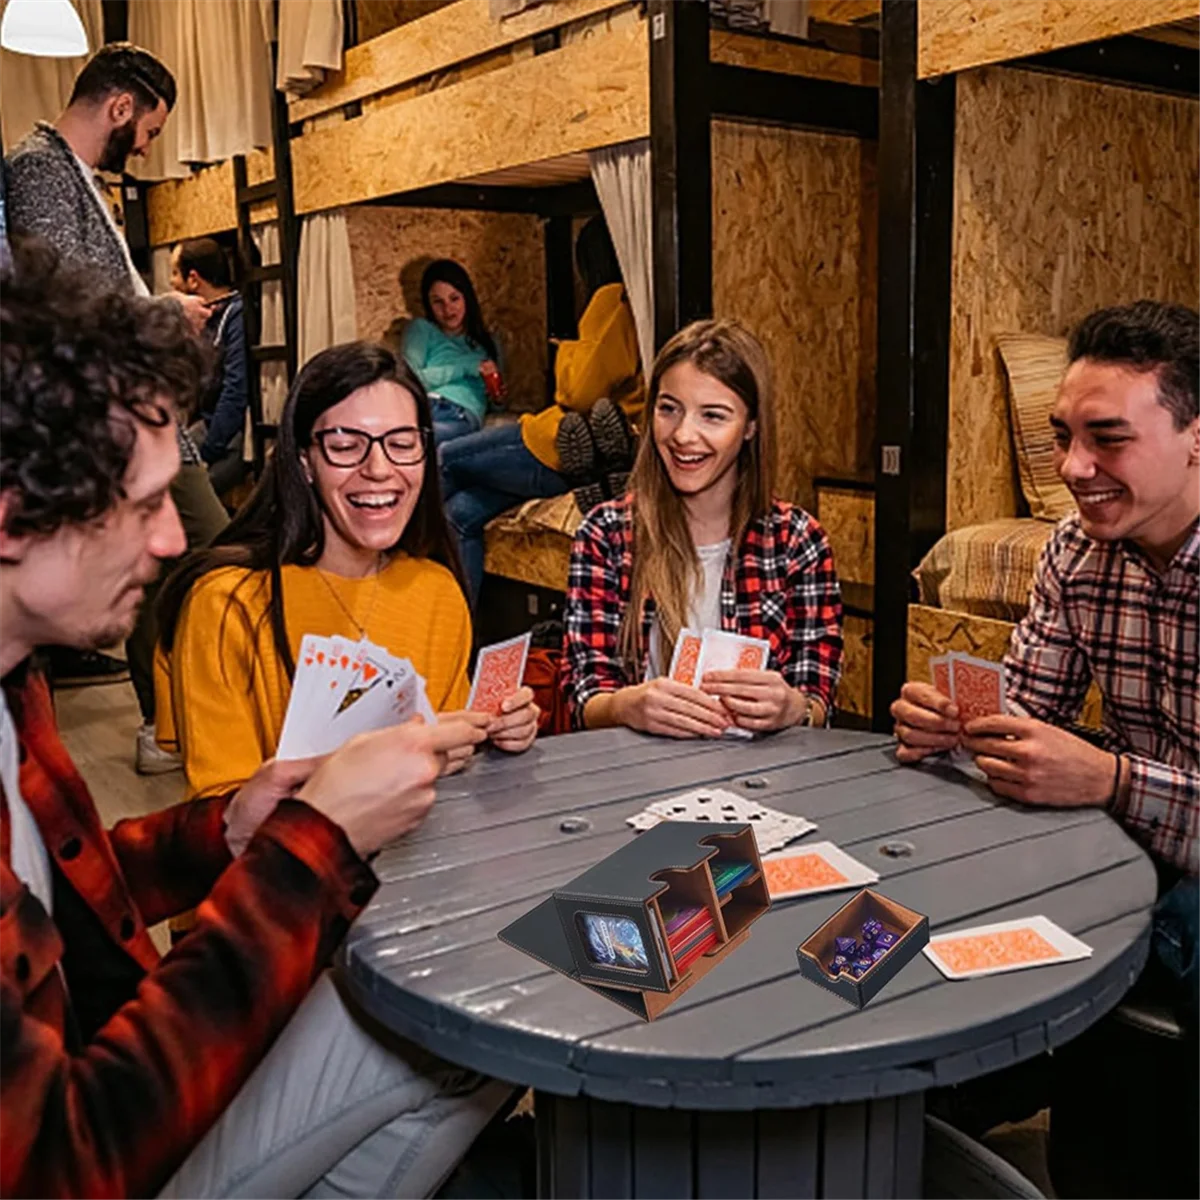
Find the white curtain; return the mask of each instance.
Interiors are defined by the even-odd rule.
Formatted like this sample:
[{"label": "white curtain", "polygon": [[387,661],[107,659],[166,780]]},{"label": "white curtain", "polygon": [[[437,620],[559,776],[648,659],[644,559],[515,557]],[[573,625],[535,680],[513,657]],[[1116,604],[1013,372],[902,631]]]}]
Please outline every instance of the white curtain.
[{"label": "white curtain", "polygon": [[315,214],[304,219],[300,242],[298,272],[298,365],[302,367],[313,355],[330,346],[354,339],[357,332],[354,283],[347,224],[344,212],[336,210]]},{"label": "white curtain", "polygon": [[270,144],[272,94],[270,44],[273,30],[271,0],[129,0],[129,39],[158,56],[175,74],[178,96],[176,106],[145,159],[130,161],[129,171],[143,179],[183,178],[190,174],[190,164],[217,162]]},{"label": "white curtain", "polygon": [[738,30],[757,31],[767,28],[776,33],[802,39],[807,36],[808,18],[808,0],[711,0],[710,10],[713,16],[721,20],[732,29]]},{"label": "white curtain", "polygon": [[[66,106],[76,77],[89,57],[50,58],[19,54],[0,48],[0,130],[5,151],[11,150],[33,127],[37,120],[54,121]],[[104,43],[102,0],[71,0],[81,17],[91,54]],[[4,0],[0,4],[0,17],[8,1]]]},{"label": "white curtain", "polygon": [[290,96],[299,96],[321,85],[328,71],[341,70],[344,39],[342,0],[279,0],[279,47],[275,86]]},{"label": "white curtain", "polygon": [[[285,338],[285,324],[281,281],[273,280],[262,283],[261,330],[259,345],[282,345]],[[265,362],[260,365],[260,388],[264,422],[277,423],[285,402],[287,393],[286,363]],[[276,223],[272,222],[252,228],[251,232],[263,266],[277,265],[280,261],[279,229]],[[247,414],[246,457],[252,457],[252,440],[249,414]]]},{"label": "white curtain", "polygon": [[651,166],[649,140],[643,139],[588,152],[590,171],[612,239],[635,320],[643,368],[647,374],[654,357],[654,313],[653,304]]}]

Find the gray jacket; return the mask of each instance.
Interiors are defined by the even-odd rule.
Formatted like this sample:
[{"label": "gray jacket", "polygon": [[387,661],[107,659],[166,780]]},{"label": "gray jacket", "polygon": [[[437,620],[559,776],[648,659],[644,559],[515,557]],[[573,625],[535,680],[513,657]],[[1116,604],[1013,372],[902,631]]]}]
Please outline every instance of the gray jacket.
[{"label": "gray jacket", "polygon": [[123,250],[111,225],[100,209],[102,199],[85,178],[68,143],[51,124],[40,122],[5,158],[9,229],[15,234],[40,236],[53,245],[65,261],[89,263],[103,273],[115,290],[132,292],[133,286]]},{"label": "gray jacket", "polygon": [[[8,208],[8,230],[17,235],[38,235],[55,247],[64,261],[92,265],[114,290],[131,294],[135,289],[123,246],[100,206],[105,203],[84,174],[70,146],[52,124],[38,121],[34,129],[5,157],[4,166]],[[177,426],[182,463],[195,466],[202,461],[197,448],[182,426]]]}]

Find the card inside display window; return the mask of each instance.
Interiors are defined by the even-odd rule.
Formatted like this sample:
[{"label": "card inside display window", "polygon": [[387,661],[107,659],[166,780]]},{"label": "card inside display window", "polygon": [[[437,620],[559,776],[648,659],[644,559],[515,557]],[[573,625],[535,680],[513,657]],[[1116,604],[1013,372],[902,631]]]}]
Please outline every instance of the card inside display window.
[{"label": "card inside display window", "polygon": [[601,966],[644,972],[649,971],[649,962],[641,930],[633,919],[620,915],[579,912],[574,919],[586,952],[591,961]]}]

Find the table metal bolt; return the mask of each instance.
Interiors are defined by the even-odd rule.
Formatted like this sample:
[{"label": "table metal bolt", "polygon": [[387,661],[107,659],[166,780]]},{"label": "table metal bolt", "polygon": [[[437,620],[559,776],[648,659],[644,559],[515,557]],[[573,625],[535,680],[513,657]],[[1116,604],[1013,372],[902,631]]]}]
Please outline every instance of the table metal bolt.
[{"label": "table metal bolt", "polygon": [[757,776],[747,778],[742,781],[742,786],[748,789],[762,789],[768,787],[768,780],[764,777]]},{"label": "table metal bolt", "polygon": [[915,851],[915,846],[909,841],[896,840],[883,843],[879,848],[879,853],[890,858],[901,858],[911,856]]},{"label": "table metal bolt", "polygon": [[585,818],[579,817],[566,817],[560,823],[560,831],[568,834],[585,832],[591,829],[591,822]]}]

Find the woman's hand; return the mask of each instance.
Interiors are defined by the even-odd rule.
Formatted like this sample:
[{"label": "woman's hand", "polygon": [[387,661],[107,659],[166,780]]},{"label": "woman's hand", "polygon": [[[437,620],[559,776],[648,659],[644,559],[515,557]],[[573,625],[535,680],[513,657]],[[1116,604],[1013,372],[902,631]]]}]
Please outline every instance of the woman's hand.
[{"label": "woman's hand", "polygon": [[803,720],[808,713],[810,702],[808,697],[790,686],[778,671],[742,669],[707,672],[701,681],[701,688],[706,694],[718,698],[732,716],[735,724],[740,728],[755,732],[766,732],[787,728]]},{"label": "woman's hand", "polygon": [[[472,742],[453,747],[444,754],[445,760],[440,773],[443,777],[461,772],[468,764],[474,753],[475,746]],[[448,722],[464,722],[471,727],[486,734],[487,727],[491,719],[488,714],[463,710],[438,715],[438,725]]]},{"label": "woman's hand", "polygon": [[491,719],[487,727],[487,735],[496,748],[508,753],[522,753],[530,747],[536,738],[540,709],[533,699],[534,693],[530,687],[524,685],[502,702],[500,715]]},{"label": "woman's hand", "polygon": [[659,677],[614,693],[615,720],[638,731],[678,738],[719,737],[732,723],[718,700],[697,689],[665,677]]}]

